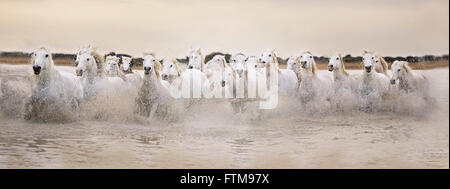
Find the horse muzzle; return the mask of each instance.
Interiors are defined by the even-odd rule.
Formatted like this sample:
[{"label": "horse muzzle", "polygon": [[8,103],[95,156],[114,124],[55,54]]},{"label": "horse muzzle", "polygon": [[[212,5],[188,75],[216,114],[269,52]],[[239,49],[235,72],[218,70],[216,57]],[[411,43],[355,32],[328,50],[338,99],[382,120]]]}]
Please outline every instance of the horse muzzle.
[{"label": "horse muzzle", "polygon": [[302,68],[306,68],[306,61],[301,61],[301,66]]},{"label": "horse muzzle", "polygon": [[242,76],[243,70],[244,69],[237,69],[236,71],[239,76]]},{"label": "horse muzzle", "polygon": [[162,74],[161,76],[163,80],[168,80],[168,75],[166,74]]},{"label": "horse muzzle", "polygon": [[222,80],[221,84],[223,88],[224,87],[226,86],[226,82]]},{"label": "horse muzzle", "polygon": [[372,66],[366,66],[365,69],[367,73],[370,73],[372,69]]},{"label": "horse muzzle", "polygon": [[144,74],[148,75],[149,74],[150,74],[152,68],[150,67],[144,67]]},{"label": "horse muzzle", "polygon": [[391,78],[390,82],[393,86],[396,82],[396,80],[392,79]]},{"label": "horse muzzle", "polygon": [[41,71],[41,67],[39,66],[33,66],[33,70],[35,75],[39,75]]},{"label": "horse muzzle", "polygon": [[334,69],[333,65],[329,65],[328,68],[328,69],[331,73]]}]

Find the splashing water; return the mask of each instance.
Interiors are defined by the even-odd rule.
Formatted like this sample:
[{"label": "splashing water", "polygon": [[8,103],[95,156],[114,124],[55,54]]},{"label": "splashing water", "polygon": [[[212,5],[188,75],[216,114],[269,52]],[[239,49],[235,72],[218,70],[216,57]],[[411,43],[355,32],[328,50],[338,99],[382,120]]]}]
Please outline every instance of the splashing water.
[{"label": "splashing water", "polygon": [[[138,89],[131,87],[115,87],[99,84],[98,94],[80,104],[80,110],[74,111],[57,106],[60,102],[52,102],[57,109],[42,110],[43,115],[52,115],[56,112],[60,112],[67,116],[56,122],[44,123],[24,119],[26,112],[26,101],[31,96],[33,79],[29,77],[32,73],[30,66],[6,65],[0,64],[0,84],[2,88],[0,95],[0,168],[132,168],[448,168],[448,69],[422,71],[430,80],[429,96],[417,93],[401,94],[390,94],[389,98],[379,100],[376,96],[372,99],[356,98],[347,91],[341,91],[329,99],[315,99],[304,104],[297,99],[280,95],[278,107],[272,110],[257,110],[258,104],[254,102],[247,104],[248,108],[245,113],[235,113],[231,105],[223,100],[200,102],[186,109],[182,106],[173,112],[178,118],[172,122],[158,119],[145,119],[135,115],[135,101]],[[74,73],[72,67],[57,67],[58,70]],[[351,70],[350,74],[358,74],[362,72]],[[326,70],[318,74],[330,74]],[[360,107],[370,107],[369,110]]]}]

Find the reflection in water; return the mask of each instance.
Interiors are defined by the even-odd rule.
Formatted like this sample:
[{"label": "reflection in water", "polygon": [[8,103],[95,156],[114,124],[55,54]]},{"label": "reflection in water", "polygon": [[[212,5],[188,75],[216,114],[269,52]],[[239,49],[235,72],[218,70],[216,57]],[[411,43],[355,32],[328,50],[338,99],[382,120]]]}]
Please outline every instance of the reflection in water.
[{"label": "reflection in water", "polygon": [[[130,119],[92,120],[80,120],[68,123],[32,123],[17,117],[6,115],[0,115],[0,168],[448,168],[448,69],[425,71],[434,82],[433,94],[438,94],[436,98],[441,106],[437,110],[426,116],[410,115],[398,115],[390,113],[370,113],[352,112],[343,114],[318,115],[304,114],[293,109],[289,112],[272,112],[264,115],[264,119],[250,121],[232,113],[226,104],[203,105],[194,108],[179,121],[170,124],[156,121],[148,122]],[[0,77],[2,84],[11,74],[16,78],[14,86],[27,85],[17,72],[5,72],[2,66]]]}]

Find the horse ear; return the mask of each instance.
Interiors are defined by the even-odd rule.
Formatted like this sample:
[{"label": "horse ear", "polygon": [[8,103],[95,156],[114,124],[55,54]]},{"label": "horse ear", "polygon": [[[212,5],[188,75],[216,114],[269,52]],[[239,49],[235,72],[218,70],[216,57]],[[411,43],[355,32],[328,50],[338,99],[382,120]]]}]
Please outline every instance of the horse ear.
[{"label": "horse ear", "polygon": [[274,51],[271,51],[273,55],[272,58],[274,63],[278,63],[277,57]]},{"label": "horse ear", "polygon": [[363,49],[363,54],[365,54],[369,53],[369,51],[365,49]]}]

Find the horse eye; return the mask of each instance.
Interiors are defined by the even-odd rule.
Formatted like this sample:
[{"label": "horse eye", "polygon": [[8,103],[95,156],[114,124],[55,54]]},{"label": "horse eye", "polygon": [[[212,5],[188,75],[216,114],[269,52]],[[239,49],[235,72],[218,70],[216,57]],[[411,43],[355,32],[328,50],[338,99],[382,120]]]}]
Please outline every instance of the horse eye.
[{"label": "horse eye", "polygon": [[88,58],[85,60],[90,61],[90,58]]},{"label": "horse eye", "polygon": [[380,60],[376,60],[377,64],[379,61]]},{"label": "horse eye", "polygon": [[396,70],[399,72],[400,72],[400,69]]},{"label": "horse eye", "polygon": [[312,58],[312,56],[309,57]]},{"label": "horse eye", "polygon": [[336,57],[336,60],[339,60],[339,57]]},{"label": "horse eye", "polygon": [[257,65],[253,66],[256,68],[257,68]]},{"label": "horse eye", "polygon": [[170,65],[170,69],[172,66],[174,65]]},{"label": "horse eye", "polygon": [[48,54],[46,54],[45,57],[48,58]]},{"label": "horse eye", "polygon": [[371,58],[374,59],[374,57]]},{"label": "horse eye", "polygon": [[271,54],[267,55],[270,57],[271,57]]}]

